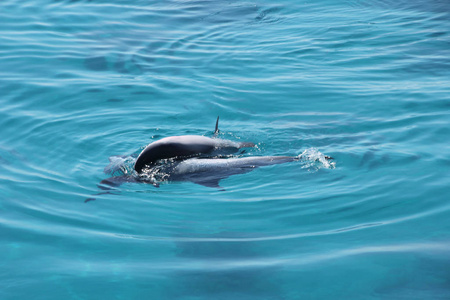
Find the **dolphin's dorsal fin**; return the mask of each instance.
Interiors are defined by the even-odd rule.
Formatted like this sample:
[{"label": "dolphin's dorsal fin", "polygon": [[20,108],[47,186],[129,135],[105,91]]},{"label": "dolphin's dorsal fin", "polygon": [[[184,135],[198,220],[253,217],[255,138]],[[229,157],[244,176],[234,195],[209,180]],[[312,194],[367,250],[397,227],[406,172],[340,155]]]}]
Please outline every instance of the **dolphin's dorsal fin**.
[{"label": "dolphin's dorsal fin", "polygon": [[216,122],[214,134],[216,136],[217,135],[219,131],[218,126],[219,121],[219,117],[218,115]]}]

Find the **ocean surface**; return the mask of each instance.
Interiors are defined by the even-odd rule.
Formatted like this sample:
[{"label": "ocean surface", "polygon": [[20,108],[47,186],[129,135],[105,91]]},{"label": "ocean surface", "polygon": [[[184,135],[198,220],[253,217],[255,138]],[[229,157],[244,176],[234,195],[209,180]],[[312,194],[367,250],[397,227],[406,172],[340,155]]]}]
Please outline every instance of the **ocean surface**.
[{"label": "ocean surface", "polygon": [[[76,1],[34,0],[29,1],[1,0],[0,13],[0,299],[400,299],[450,299],[450,2],[446,0],[252,1],[132,1],[118,0]],[[98,183],[118,173],[132,175],[133,158],[150,142],[173,135],[213,135],[216,118],[220,116],[220,138],[254,143],[258,146],[232,156],[293,156],[309,152],[308,159],[258,168],[244,174],[236,174],[220,181],[221,189],[181,181],[164,181],[158,186],[131,182],[106,190]],[[120,167],[114,166],[115,156],[126,157]],[[332,165],[318,158],[332,155]]]}]

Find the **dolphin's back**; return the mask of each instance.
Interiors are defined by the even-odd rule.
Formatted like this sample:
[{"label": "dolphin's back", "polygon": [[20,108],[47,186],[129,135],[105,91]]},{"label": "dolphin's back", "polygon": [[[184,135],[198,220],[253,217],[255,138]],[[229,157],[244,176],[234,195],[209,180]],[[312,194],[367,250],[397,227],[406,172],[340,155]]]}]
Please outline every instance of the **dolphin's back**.
[{"label": "dolphin's back", "polygon": [[174,181],[188,181],[209,187],[220,188],[219,181],[233,175],[246,173],[251,171],[258,167],[284,163],[298,160],[298,157],[293,157],[283,156],[279,157],[275,156],[263,156],[259,157],[248,157],[223,159],[219,158],[191,158],[175,163],[167,169],[162,171],[167,176],[165,180]]},{"label": "dolphin's back", "polygon": [[219,172],[223,170],[240,169],[250,169],[265,166],[290,162],[298,160],[298,157],[282,156],[256,156],[252,157],[233,158],[223,159],[194,158],[181,161],[175,167],[172,172],[178,175],[194,173],[211,172],[209,171]]},{"label": "dolphin's back", "polygon": [[241,143],[220,139],[213,139],[205,136],[189,135],[183,136],[174,136],[161,139],[148,145],[140,154],[137,159],[134,167],[137,172],[141,172],[146,165],[150,165],[161,159],[178,158],[191,157],[193,156],[212,153],[215,149],[227,149],[235,151],[240,148],[245,147],[251,147],[255,145],[251,143]]}]

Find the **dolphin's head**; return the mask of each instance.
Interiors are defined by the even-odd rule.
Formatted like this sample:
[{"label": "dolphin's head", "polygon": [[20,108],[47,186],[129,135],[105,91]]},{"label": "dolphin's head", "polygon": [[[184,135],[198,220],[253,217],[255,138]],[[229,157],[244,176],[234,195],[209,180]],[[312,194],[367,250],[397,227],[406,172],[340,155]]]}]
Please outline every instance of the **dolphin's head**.
[{"label": "dolphin's head", "polygon": [[152,165],[159,159],[163,158],[161,154],[157,150],[152,143],[147,146],[139,155],[134,165],[134,168],[136,172],[141,173],[143,169],[147,166],[151,166]]},{"label": "dolphin's head", "polygon": [[136,172],[141,173],[145,166],[152,166],[150,165],[154,162],[146,161],[141,158],[142,159],[138,159],[140,158],[139,156],[135,163],[134,168]]}]

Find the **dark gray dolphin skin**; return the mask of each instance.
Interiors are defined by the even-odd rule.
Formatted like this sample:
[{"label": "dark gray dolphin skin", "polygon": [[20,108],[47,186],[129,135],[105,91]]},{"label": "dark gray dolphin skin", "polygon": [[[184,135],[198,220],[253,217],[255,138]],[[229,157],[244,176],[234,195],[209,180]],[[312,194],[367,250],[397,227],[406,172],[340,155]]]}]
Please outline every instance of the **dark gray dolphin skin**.
[{"label": "dark gray dolphin skin", "polygon": [[[216,155],[219,153],[233,153],[242,148],[247,147],[254,147],[256,144],[244,142],[235,142],[228,140],[195,135],[185,135],[183,136],[173,136],[164,138],[148,145],[140,154],[135,163],[134,168],[139,174],[146,166],[150,167],[155,164],[158,160],[165,159],[175,158],[179,159],[202,155]],[[219,118],[217,118],[215,133],[216,135],[218,132],[218,122]]]},{"label": "dark gray dolphin skin", "polygon": [[219,150],[222,152],[234,152],[243,147],[254,147],[254,143],[249,143],[235,142],[228,140],[192,135],[187,135],[183,136],[174,136],[161,139],[148,145],[140,154],[135,163],[134,168],[139,174],[145,166],[151,166],[157,161],[162,159],[177,158],[184,158],[201,155],[209,154],[213,154]]}]

